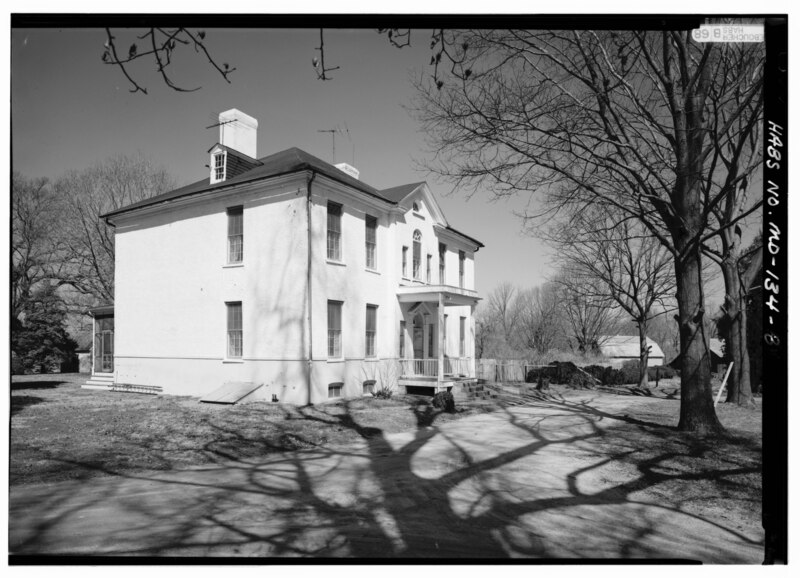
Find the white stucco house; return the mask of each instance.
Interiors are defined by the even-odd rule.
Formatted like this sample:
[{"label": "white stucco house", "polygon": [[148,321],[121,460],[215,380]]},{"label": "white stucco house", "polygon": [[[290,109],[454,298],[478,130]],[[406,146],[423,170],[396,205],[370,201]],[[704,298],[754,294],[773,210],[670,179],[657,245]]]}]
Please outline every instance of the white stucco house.
[{"label": "white stucco house", "polygon": [[[220,114],[220,142],[208,151],[209,175],[201,181],[105,214],[105,221],[115,228],[116,260],[111,357],[95,354],[94,383],[156,387],[168,394],[203,396],[229,382],[260,384],[249,398],[303,404],[338,397],[361,396],[394,371],[399,388],[426,387],[432,391],[453,388],[474,377],[474,310],[479,298],[475,290],[475,253],[484,245],[450,226],[427,183],[421,182],[379,190],[359,180],[357,170],[346,164],[334,166],[294,147],[257,159],[257,120],[235,109]],[[107,309],[100,318],[109,327]]]}]

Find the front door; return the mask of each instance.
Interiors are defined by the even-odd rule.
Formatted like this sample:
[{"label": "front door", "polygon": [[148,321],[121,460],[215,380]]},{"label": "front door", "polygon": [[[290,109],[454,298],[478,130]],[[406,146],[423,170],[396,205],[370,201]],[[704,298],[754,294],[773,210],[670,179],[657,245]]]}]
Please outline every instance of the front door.
[{"label": "front door", "polygon": [[95,337],[94,350],[95,356],[94,369],[94,373],[114,373],[114,317],[95,318]]},{"label": "front door", "polygon": [[419,375],[424,375],[424,364],[423,360],[424,356],[424,321],[422,315],[418,314],[414,317],[413,324],[413,354],[415,361],[415,373]]}]

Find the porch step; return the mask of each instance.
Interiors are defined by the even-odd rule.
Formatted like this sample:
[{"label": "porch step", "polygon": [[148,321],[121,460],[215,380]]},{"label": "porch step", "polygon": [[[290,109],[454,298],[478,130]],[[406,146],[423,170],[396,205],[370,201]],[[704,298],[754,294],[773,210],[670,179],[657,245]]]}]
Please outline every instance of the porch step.
[{"label": "porch step", "polygon": [[80,387],[90,389],[105,389],[103,390],[111,389],[114,385],[114,379],[113,375],[93,375]]},{"label": "porch step", "polygon": [[459,397],[470,401],[477,400],[486,400],[498,398],[497,394],[483,385],[476,382],[466,382],[456,387],[458,387],[460,395]]}]

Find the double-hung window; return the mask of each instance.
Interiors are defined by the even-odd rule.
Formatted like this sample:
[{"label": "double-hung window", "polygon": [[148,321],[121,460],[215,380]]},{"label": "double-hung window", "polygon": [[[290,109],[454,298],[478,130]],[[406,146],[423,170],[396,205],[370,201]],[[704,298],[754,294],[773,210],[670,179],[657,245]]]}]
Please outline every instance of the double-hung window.
[{"label": "double-hung window", "polygon": [[445,272],[446,274],[445,265],[446,245],[440,242],[439,247],[439,281],[440,285],[445,285]]},{"label": "double-hung window", "polygon": [[334,261],[341,261],[341,226],[342,206],[333,202],[329,202],[327,206],[327,258]]},{"label": "double-hung window", "polygon": [[377,269],[377,218],[367,215],[365,219],[365,240],[366,262],[366,267],[369,269]]},{"label": "double-hung window", "polygon": [[459,324],[459,357],[464,357],[466,349],[466,338],[465,334],[466,330],[466,317],[460,317]]},{"label": "double-hung window", "polygon": [[221,152],[214,154],[214,182],[219,182],[225,180],[225,152]]},{"label": "double-hung window", "polygon": [[342,357],[342,302],[336,301],[328,301],[328,357],[338,359]]},{"label": "double-hung window", "polygon": [[426,265],[426,281],[429,285],[431,282],[431,273],[432,255],[428,254],[427,256]]},{"label": "double-hung window", "polygon": [[413,234],[413,248],[412,265],[413,279],[420,280],[421,276],[421,233],[419,230],[415,230]]},{"label": "double-hung window", "polygon": [[233,264],[242,263],[243,259],[243,206],[227,208],[228,230],[228,263]]},{"label": "double-hung window", "polygon": [[407,267],[408,255],[408,247],[403,245],[402,250],[402,277],[407,279],[408,275]]},{"label": "double-hung window", "polygon": [[230,359],[241,359],[243,354],[242,314],[242,302],[233,302],[231,303],[226,303],[227,315],[227,357]]},{"label": "double-hung window", "polygon": [[366,322],[365,345],[365,357],[376,357],[376,334],[377,312],[377,306],[373,305],[366,305]]},{"label": "double-hung window", "polygon": [[465,264],[466,256],[464,251],[459,251],[459,287],[464,289],[465,273]]}]

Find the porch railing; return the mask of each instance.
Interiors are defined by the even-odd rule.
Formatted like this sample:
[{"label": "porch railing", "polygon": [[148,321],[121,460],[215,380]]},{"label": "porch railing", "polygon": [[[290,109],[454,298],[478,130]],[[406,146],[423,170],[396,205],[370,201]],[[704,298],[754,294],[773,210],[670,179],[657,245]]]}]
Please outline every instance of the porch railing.
[{"label": "porch railing", "polygon": [[[402,376],[413,376],[438,377],[438,358],[426,358],[424,359],[400,359]],[[471,377],[471,358],[454,358],[448,357],[444,359],[444,376],[456,376]]]}]

